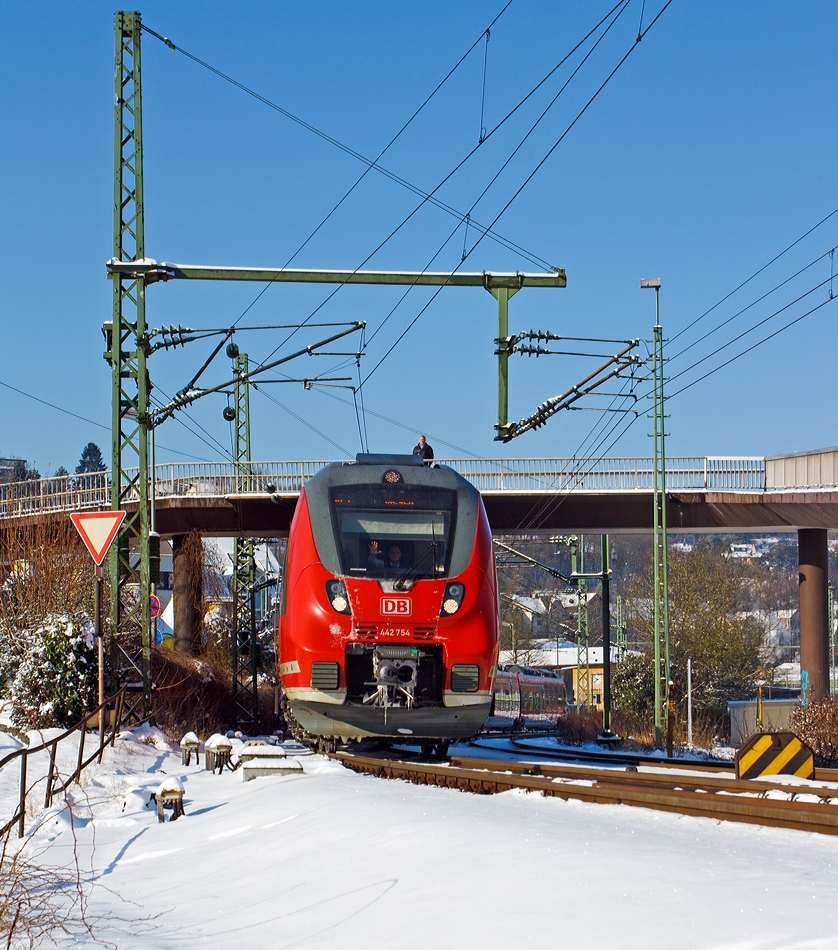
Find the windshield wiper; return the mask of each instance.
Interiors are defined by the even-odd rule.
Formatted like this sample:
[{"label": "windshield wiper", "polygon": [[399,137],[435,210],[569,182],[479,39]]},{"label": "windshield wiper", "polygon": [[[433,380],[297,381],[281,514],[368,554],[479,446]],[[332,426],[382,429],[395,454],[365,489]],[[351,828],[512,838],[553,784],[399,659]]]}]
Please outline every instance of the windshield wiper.
[{"label": "windshield wiper", "polygon": [[436,567],[436,550],[437,542],[434,540],[428,550],[418,559],[414,565],[408,568],[398,577],[394,583],[394,589],[403,591],[405,582],[413,573],[417,572],[422,564],[428,560],[429,554],[433,559],[433,566]]}]

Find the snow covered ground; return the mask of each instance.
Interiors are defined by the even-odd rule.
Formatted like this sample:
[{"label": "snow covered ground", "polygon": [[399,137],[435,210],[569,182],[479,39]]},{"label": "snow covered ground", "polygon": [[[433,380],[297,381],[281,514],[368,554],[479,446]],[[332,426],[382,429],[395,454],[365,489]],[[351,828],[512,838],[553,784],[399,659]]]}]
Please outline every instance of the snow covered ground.
[{"label": "snow covered ground", "polygon": [[[590,805],[517,792],[480,796],[357,775],[321,756],[300,754],[304,774],[242,781],[240,772],[207,773],[202,765],[183,768],[179,751],[168,751],[158,733],[125,733],[71,797],[72,812],[56,808],[31,827],[25,848],[41,852],[40,862],[71,867],[76,853],[89,886],[91,916],[103,915],[96,934],[122,948],[372,948],[579,946],[602,948],[838,948],[838,838],[677,816],[622,806]],[[170,776],[184,782],[186,817],[160,825],[149,795]]]}]

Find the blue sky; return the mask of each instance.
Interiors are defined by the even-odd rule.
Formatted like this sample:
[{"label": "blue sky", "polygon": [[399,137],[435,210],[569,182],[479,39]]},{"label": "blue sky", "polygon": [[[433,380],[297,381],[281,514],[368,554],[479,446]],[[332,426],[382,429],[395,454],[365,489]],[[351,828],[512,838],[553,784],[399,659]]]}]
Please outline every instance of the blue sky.
[{"label": "blue sky", "polygon": [[[838,206],[834,172],[834,8],[825,2],[703,3],[675,0],[495,226],[500,234],[568,273],[567,290],[522,290],[510,304],[512,332],[541,328],[570,336],[648,339],[654,322],[654,295],[639,289],[640,277],[661,277],[661,315],[670,354],[669,454],[769,455],[833,444],[835,313],[830,302],[785,332],[683,392],[683,386],[829,298],[830,249],[838,243],[838,213],[694,326],[680,332]],[[112,247],[113,4],[4,5],[0,75],[3,82],[0,253],[4,345],[0,353],[0,381],[107,426],[111,388],[100,327],[110,317],[111,289],[103,268]],[[143,41],[147,255],[159,260],[219,264],[282,266],[361,173],[362,164],[145,34]],[[367,157],[374,157],[498,14],[503,3],[148,3],[140,6],[146,25]],[[494,442],[496,305],[482,289],[445,289],[364,385],[365,406],[408,427],[367,416],[370,451],[408,451],[423,430],[440,455],[497,457],[648,454],[650,424],[643,413],[616,443],[630,416],[567,412],[505,446]],[[490,130],[611,7],[611,3],[513,2],[490,32],[483,125]],[[380,162],[396,174],[429,191],[478,143],[485,48],[480,43]],[[260,459],[337,458],[360,449],[351,392],[278,385],[252,395],[253,454]],[[491,223],[633,43],[643,0],[632,2],[472,214]],[[300,267],[354,269],[418,203],[416,196],[373,171],[292,263]],[[108,431],[4,389],[0,454],[25,456],[43,472],[74,464],[87,441],[109,445]],[[149,324],[227,327],[254,301],[258,285],[183,282],[149,288]],[[438,195],[455,209],[466,212],[582,58],[579,54],[483,145]],[[450,269],[460,264],[465,227],[443,211],[426,205],[366,266],[381,269]],[[231,438],[218,395],[164,424],[158,433],[158,460],[223,459]],[[589,373],[591,360],[513,357],[510,372],[510,418],[518,419]],[[309,316],[332,288],[269,287],[241,323],[292,324]],[[367,320],[370,337],[399,299],[393,288],[343,288],[314,320]],[[150,371],[159,395],[181,387],[208,354],[208,343],[153,355]],[[369,345],[361,373],[368,374],[428,301],[428,292],[409,293]],[[485,238],[462,266],[466,270],[537,270],[536,264]],[[262,361],[282,340],[277,330],[237,334],[241,350]],[[684,375],[690,365],[807,292],[805,298]],[[339,363],[307,359],[293,374],[325,373]],[[209,384],[229,378],[223,356],[205,378]],[[742,314],[737,313],[808,265],[812,266]],[[644,27],[664,4],[646,0]]]}]

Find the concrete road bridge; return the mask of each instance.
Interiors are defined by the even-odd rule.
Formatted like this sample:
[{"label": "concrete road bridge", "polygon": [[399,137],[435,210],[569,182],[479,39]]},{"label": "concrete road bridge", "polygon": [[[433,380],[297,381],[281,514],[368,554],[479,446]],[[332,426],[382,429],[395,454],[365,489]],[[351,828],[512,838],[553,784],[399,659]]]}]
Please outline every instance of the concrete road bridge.
[{"label": "concrete road bridge", "polygon": [[[801,665],[809,671],[813,699],[828,689],[827,530],[838,529],[838,447],[773,457],[674,457],[667,460],[667,521],[671,533],[798,533],[800,591]],[[481,492],[494,533],[507,535],[567,533],[646,533],[653,526],[653,466],[651,458],[532,459],[454,459],[437,461],[456,469]],[[328,461],[284,461],[280,462],[162,464],[154,469],[154,492],[157,532],[173,541],[175,578],[179,576],[180,542],[193,527],[210,536],[285,537],[302,487]],[[0,486],[0,531],[57,518],[78,510],[104,510],[110,507],[109,472],[24,481]]]},{"label": "concrete road bridge", "polygon": [[[653,467],[651,458],[531,459],[454,459],[437,461],[458,471],[480,491],[495,533],[642,533],[653,528]],[[675,457],[667,460],[667,510],[669,529],[675,533],[769,533],[838,528],[838,448],[778,457]],[[168,463],[155,466],[154,489],[157,529],[163,537],[174,537],[196,528],[211,536],[285,537],[303,484],[330,461],[279,461],[242,463]],[[103,510],[110,507],[110,476],[106,472],[39,479],[0,485],[0,526],[37,521],[80,510]]]}]

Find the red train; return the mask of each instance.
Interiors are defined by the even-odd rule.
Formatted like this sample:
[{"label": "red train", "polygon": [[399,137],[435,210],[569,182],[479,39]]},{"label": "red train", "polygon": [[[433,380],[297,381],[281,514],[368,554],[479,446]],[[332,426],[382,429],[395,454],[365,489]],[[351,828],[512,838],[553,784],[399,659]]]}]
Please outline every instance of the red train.
[{"label": "red train", "polygon": [[443,466],[427,467],[419,457],[358,455],[355,463],[333,463],[309,481],[301,494],[290,529],[278,629],[279,670],[289,712],[296,730],[329,740],[366,737],[413,738],[427,748],[443,753],[449,739],[474,736],[489,715],[498,653],[499,623],[496,574],[490,529],[479,492],[457,473]]},{"label": "red train", "polygon": [[496,674],[491,713],[486,725],[497,728],[528,727],[548,727],[569,715],[565,684],[561,676],[553,672],[515,665],[502,667]]}]

